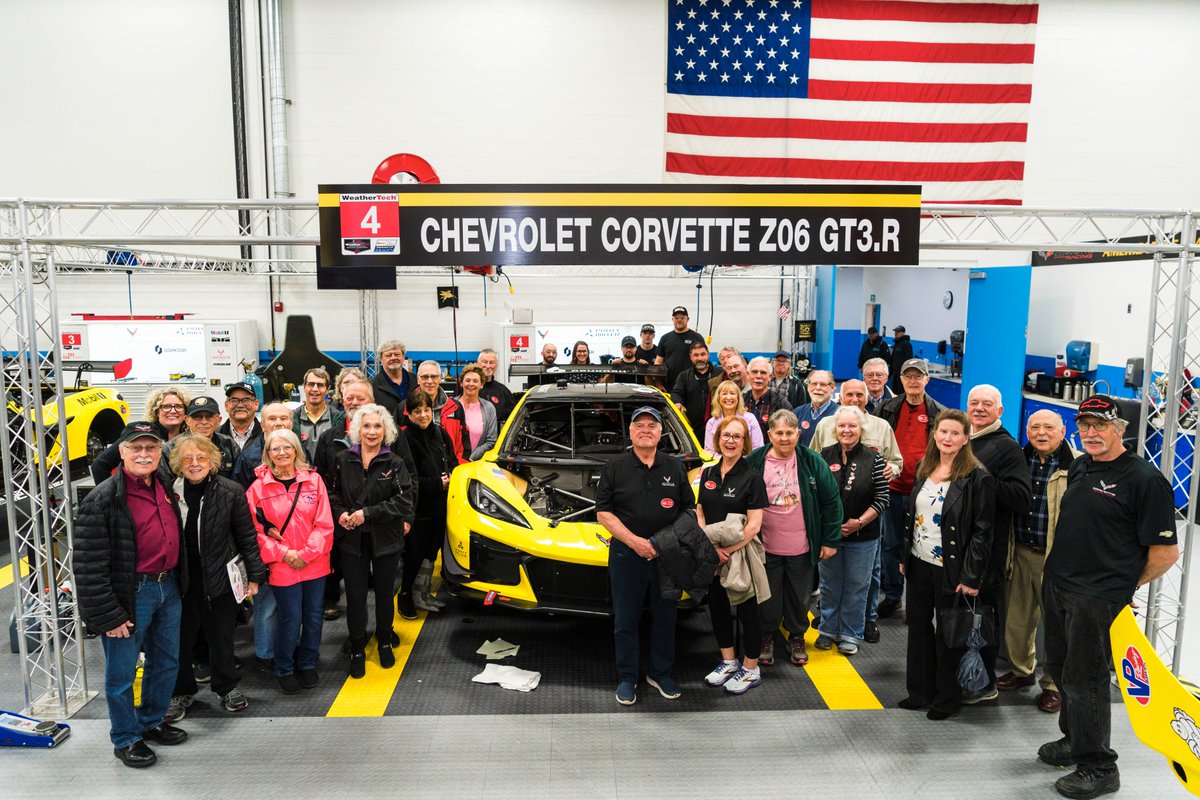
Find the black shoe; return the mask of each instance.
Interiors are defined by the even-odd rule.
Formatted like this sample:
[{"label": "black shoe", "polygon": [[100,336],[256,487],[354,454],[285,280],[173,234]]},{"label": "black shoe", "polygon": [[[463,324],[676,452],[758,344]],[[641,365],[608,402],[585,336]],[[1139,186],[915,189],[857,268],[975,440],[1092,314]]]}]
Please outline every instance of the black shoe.
[{"label": "black shoe", "polygon": [[256,656],[255,659],[255,669],[257,672],[266,674],[273,675],[275,666],[273,659],[264,659]]},{"label": "black shoe", "polygon": [[187,732],[170,724],[164,723],[156,727],[143,732],[143,738],[151,740],[159,744],[169,746],[173,746],[181,744],[187,741],[188,737]]},{"label": "black shoe", "polygon": [[381,668],[389,669],[395,666],[396,661],[392,646],[389,644],[380,644],[378,647],[378,654]]},{"label": "black shoe", "polygon": [[902,709],[909,710],[920,710],[928,704],[910,697],[906,697],[897,703],[897,706]]},{"label": "black shoe", "polygon": [[955,712],[932,708],[931,708],[926,712],[927,719],[934,721],[941,721],[950,718]]},{"label": "black shoe", "polygon": [[1055,788],[1061,795],[1071,798],[1094,798],[1104,794],[1116,792],[1120,789],[1119,774],[1115,766],[1109,771],[1101,772],[1080,767],[1075,772],[1058,779],[1055,783]]},{"label": "black shoe", "polygon": [[194,677],[197,683],[210,683],[212,675],[211,664],[197,664],[193,664],[193,669]]},{"label": "black shoe", "polygon": [[277,683],[281,691],[286,694],[294,694],[300,692],[301,686],[296,676],[292,673],[291,675],[277,676]]},{"label": "black shoe", "polygon": [[866,622],[864,630],[864,640],[869,643],[878,643],[880,640],[880,632],[876,622]]},{"label": "black shoe", "polygon": [[338,619],[341,615],[341,611],[336,603],[325,603],[323,611],[324,620],[331,621]]},{"label": "black shoe", "polygon": [[1039,760],[1049,765],[1059,767],[1065,767],[1074,765],[1071,746],[1067,737],[1063,737],[1058,740],[1043,744],[1038,751]]},{"label": "black shoe", "polygon": [[365,653],[361,651],[351,653],[349,665],[349,674],[351,678],[360,679],[365,676]]},{"label": "black shoe", "polygon": [[157,762],[157,755],[142,741],[141,740],[122,748],[114,748],[114,755],[123,762],[125,766],[133,768],[144,768],[152,766]]},{"label": "black shoe", "polygon": [[397,603],[398,612],[403,619],[410,620],[415,620],[417,617],[416,608],[411,593],[403,592],[398,595]]},{"label": "black shoe", "polygon": [[319,674],[316,668],[307,670],[297,670],[296,676],[301,687],[305,689],[310,689],[316,687],[319,682]]},{"label": "black shoe", "polygon": [[877,610],[879,618],[887,618],[893,615],[898,609],[900,605],[900,601],[886,598],[879,603]]}]

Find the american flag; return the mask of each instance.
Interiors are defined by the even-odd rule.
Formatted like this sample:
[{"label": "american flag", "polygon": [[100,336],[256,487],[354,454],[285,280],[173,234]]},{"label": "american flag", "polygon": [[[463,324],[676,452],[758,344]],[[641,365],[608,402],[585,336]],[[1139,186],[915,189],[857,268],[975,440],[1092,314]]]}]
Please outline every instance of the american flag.
[{"label": "american flag", "polygon": [[848,183],[920,183],[927,202],[1020,204],[1038,8],[1034,1],[938,2],[922,0],[668,0],[666,178],[677,182]]},{"label": "american flag", "polygon": [[790,299],[785,299],[777,311],[777,315],[780,320],[785,320],[789,318],[791,314]]}]

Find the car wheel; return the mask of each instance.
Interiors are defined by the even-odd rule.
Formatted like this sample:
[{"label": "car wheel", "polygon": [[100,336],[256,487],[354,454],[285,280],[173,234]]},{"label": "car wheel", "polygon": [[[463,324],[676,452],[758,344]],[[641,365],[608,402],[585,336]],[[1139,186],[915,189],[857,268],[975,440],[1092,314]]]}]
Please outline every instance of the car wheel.
[{"label": "car wheel", "polygon": [[94,429],[90,429],[87,436],[86,443],[86,463],[89,467],[107,448],[108,444],[100,433]]}]

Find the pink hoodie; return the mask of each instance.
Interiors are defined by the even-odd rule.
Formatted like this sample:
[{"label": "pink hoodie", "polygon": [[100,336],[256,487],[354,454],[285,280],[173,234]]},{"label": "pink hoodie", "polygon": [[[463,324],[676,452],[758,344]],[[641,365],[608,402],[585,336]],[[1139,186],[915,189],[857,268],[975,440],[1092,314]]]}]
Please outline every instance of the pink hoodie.
[{"label": "pink hoodie", "polygon": [[[254,469],[258,479],[246,492],[256,530],[261,554],[270,571],[269,584],[275,586],[287,586],[328,575],[330,571],[329,555],[334,539],[332,514],[325,485],[315,470],[299,469],[290,491],[272,474],[265,464]],[[283,526],[296,497],[296,492],[300,492],[299,500],[283,534],[284,542],[267,537],[257,512],[261,509],[268,521],[275,527]],[[308,565],[299,570],[291,568],[282,560],[289,550],[295,550]]]}]

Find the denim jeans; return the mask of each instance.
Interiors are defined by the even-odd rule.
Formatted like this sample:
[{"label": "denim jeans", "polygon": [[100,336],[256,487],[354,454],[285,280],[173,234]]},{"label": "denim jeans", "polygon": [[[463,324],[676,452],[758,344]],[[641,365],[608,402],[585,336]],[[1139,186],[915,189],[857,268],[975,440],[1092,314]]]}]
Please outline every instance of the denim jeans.
[{"label": "denim jeans", "polygon": [[1052,577],[1045,576],[1042,587],[1045,618],[1046,667],[1059,689],[1062,699],[1058,726],[1070,742],[1072,759],[1081,767],[1106,771],[1115,768],[1117,754],[1110,746],[1111,720],[1109,659],[1111,653],[1109,627],[1125,604],[1063,590],[1055,586]]},{"label": "denim jeans", "polygon": [[[110,738],[115,748],[123,748],[143,739],[143,732],[161,725],[170,701],[178,669],[181,602],[176,576],[162,582],[142,580],[137,584],[134,613],[135,627],[133,636],[124,638],[100,636],[106,659],[105,678],[105,694],[110,720]],[[133,690],[139,652],[145,653],[141,690],[141,704],[135,708]]]},{"label": "denim jeans", "polygon": [[904,533],[907,515],[911,505],[910,494],[890,491],[890,504],[884,511],[881,521],[882,529],[881,543],[882,547],[879,590],[884,599],[899,603],[903,597],[904,577],[900,572],[900,565],[903,560]]},{"label": "denim jeans", "polygon": [[275,646],[277,603],[271,586],[267,583],[262,583],[252,601],[253,609],[254,638],[256,657],[265,660],[270,660],[274,658]]},{"label": "denim jeans", "polygon": [[879,540],[843,541],[839,544],[837,554],[821,562],[821,583],[820,618],[817,631],[839,641],[861,643],[863,639],[867,596]]},{"label": "denim jeans", "polygon": [[649,675],[655,679],[670,677],[674,659],[677,609],[675,601],[662,598],[656,563],[640,557],[637,553],[614,537],[611,541],[608,561],[612,596],[615,661],[619,681],[636,683],[639,676],[640,657],[639,648],[639,628],[644,608],[648,606],[651,613]]},{"label": "denim jeans", "polygon": [[323,626],[324,594],[325,576],[286,586],[272,586],[277,604],[275,648],[275,674],[279,677],[291,675],[297,671],[316,670]]}]

